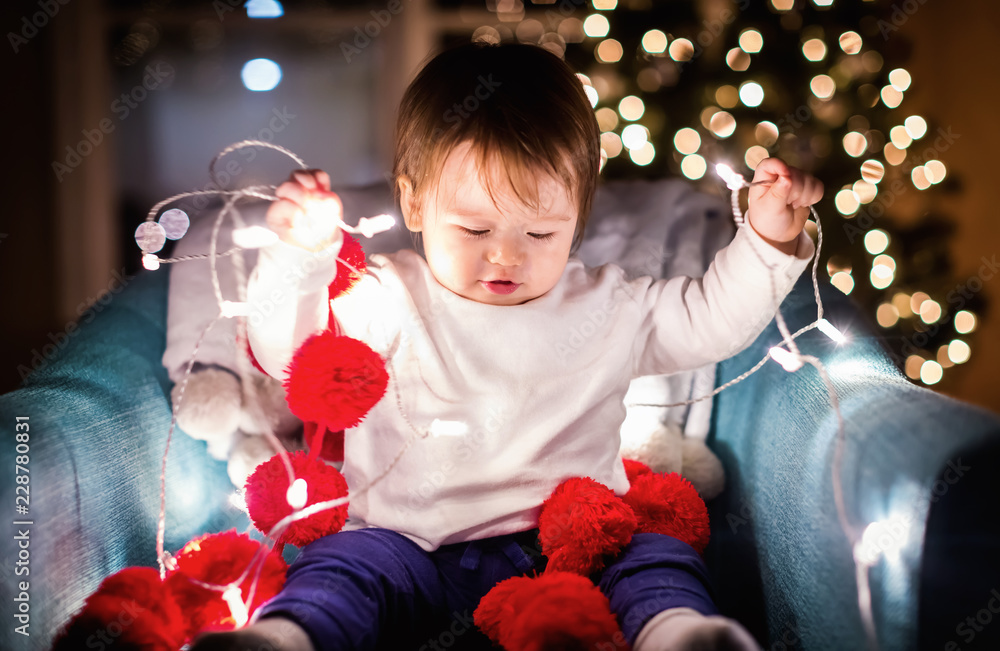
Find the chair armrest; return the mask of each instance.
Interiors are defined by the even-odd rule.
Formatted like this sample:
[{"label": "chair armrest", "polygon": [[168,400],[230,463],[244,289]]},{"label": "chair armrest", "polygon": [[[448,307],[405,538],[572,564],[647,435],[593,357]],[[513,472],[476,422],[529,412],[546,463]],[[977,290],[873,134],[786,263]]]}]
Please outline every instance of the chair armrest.
[{"label": "chair armrest", "polygon": [[[156,566],[155,541],[160,499],[160,469],[171,417],[169,398],[170,382],[160,360],[164,351],[167,274],[161,271],[133,276],[121,292],[109,295],[81,317],[78,328],[69,328],[61,349],[29,375],[21,388],[0,397],[0,422],[8,435],[0,452],[0,466],[13,471],[15,416],[29,416],[30,515],[11,518],[31,521],[30,530],[30,576],[12,576],[18,551],[10,534],[1,537],[0,597],[4,610],[13,610],[16,581],[29,580],[31,640],[13,633],[11,612],[0,635],[0,648],[47,648],[54,633],[106,576],[130,565]],[[175,551],[196,534],[248,524],[245,514],[227,504],[232,490],[223,464],[206,455],[203,444],[175,429],[167,465],[166,549]],[[11,514],[15,500],[15,480],[6,472],[0,487],[0,501]]]},{"label": "chair armrest", "polygon": [[[824,383],[812,365],[791,374],[770,362],[749,378],[717,396],[709,445],[720,456],[727,471],[727,490],[710,505],[714,537],[705,555],[721,593],[720,608],[748,623],[759,639],[810,649],[867,648],[859,610],[852,550],[839,524],[832,483],[832,467],[839,427]],[[881,650],[916,648],[924,537],[930,508],[946,477],[945,489],[970,474],[988,475],[971,454],[1000,440],[1000,419],[995,415],[910,383],[896,368],[849,299],[826,285],[821,292],[828,320],[848,334],[849,342],[838,345],[815,329],[796,339],[801,350],[822,360],[838,392],[846,433],[840,476],[848,521],[860,531],[869,523],[893,518],[894,527],[878,540],[883,549],[900,548],[898,553],[884,553],[869,572],[875,623]],[[773,322],[748,349],[719,365],[718,385],[750,369],[781,338]],[[781,308],[792,332],[814,320],[816,311],[810,276],[804,273]]]}]

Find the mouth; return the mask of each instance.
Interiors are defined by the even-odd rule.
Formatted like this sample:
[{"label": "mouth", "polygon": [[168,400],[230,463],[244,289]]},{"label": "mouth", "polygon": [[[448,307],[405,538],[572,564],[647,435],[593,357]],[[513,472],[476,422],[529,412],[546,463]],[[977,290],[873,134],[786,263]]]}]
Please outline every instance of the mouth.
[{"label": "mouth", "polygon": [[508,295],[516,291],[521,284],[510,281],[480,281],[482,286],[488,291],[494,294],[503,295]]}]

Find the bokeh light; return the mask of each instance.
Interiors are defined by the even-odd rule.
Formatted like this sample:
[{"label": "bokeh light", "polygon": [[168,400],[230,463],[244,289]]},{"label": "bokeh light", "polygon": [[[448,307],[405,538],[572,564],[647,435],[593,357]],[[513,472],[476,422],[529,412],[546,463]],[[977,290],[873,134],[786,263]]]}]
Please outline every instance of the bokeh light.
[{"label": "bokeh light", "polygon": [[867,251],[872,254],[879,254],[885,251],[888,246],[890,240],[887,232],[881,229],[872,229],[864,236],[864,244]]},{"label": "bokeh light", "polygon": [[619,102],[618,109],[619,114],[626,120],[631,121],[635,121],[641,118],[645,111],[645,107],[643,101],[638,96],[630,95],[625,97]]},{"label": "bokeh light", "polygon": [[668,40],[665,33],[658,29],[654,29],[646,32],[643,36],[641,43],[644,50],[649,53],[654,54],[662,54],[666,51]]},{"label": "bokeh light", "polygon": [[693,154],[684,157],[681,162],[681,170],[685,177],[694,180],[702,178],[707,170],[707,164],[704,158],[697,154]]},{"label": "bokeh light", "polygon": [[689,128],[684,128],[677,131],[674,137],[673,143],[678,152],[687,155],[696,153],[701,145],[701,139],[700,135],[695,129]]},{"label": "bokeh light", "polygon": [[605,39],[599,44],[595,50],[595,54],[598,60],[603,63],[615,63],[619,61],[624,53],[621,45],[616,39]]},{"label": "bokeh light", "polygon": [[693,57],[694,49],[692,42],[684,38],[677,38],[668,46],[668,51],[671,58],[678,62],[687,61]]},{"label": "bokeh light", "polygon": [[763,38],[761,34],[758,30],[750,28],[743,31],[739,37],[739,47],[748,53],[759,53],[763,44]]},{"label": "bokeh light", "polygon": [[601,14],[592,14],[585,19],[583,23],[584,33],[590,37],[602,37],[607,35],[610,30],[610,24],[607,18]]},{"label": "bokeh light", "polygon": [[956,313],[954,319],[954,326],[957,333],[964,334],[970,333],[975,330],[977,324],[975,315],[971,312],[966,310],[963,310]]},{"label": "bokeh light", "polygon": [[275,88],[280,83],[282,76],[281,68],[276,62],[265,58],[258,58],[247,61],[244,65],[241,72],[241,78],[244,85],[248,90],[260,92],[269,91]]},{"label": "bokeh light", "polygon": [[806,41],[802,45],[802,51],[805,58],[810,61],[817,62],[821,61],[826,57],[827,51],[827,47],[823,40],[818,38],[813,38]]},{"label": "bokeh light", "polygon": [[751,81],[742,83],[739,90],[739,96],[744,105],[751,107],[757,107],[762,103],[764,96],[763,88],[758,83]]}]

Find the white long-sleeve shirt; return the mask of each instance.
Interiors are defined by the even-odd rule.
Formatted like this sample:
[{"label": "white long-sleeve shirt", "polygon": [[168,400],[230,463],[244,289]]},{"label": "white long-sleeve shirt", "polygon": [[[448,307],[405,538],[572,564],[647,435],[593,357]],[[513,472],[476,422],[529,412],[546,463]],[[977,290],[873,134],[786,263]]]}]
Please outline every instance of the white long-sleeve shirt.
[{"label": "white long-sleeve shirt", "polygon": [[816,250],[807,233],[800,233],[793,256],[777,251],[747,225],[718,253],[703,278],[629,279],[616,264],[590,268],[572,256],[557,284],[544,295],[520,305],[498,306],[476,302],[451,292],[435,280],[425,260],[412,250],[370,256],[367,275],[350,293],[328,302],[326,288],[335,275],[338,244],[316,254],[279,242],[262,249],[249,285],[249,340],[257,360],[270,375],[283,380],[293,353],[307,336],[326,328],[331,307],[343,334],[363,341],[385,358],[390,378],[387,392],[357,427],[346,430],[343,472],[352,493],[345,530],[381,526],[404,534],[428,551],[443,545],[535,528],[540,505],[564,479],[588,475],[622,496],[630,488],[619,453],[619,428],[626,415],[623,399],[632,378],[691,369],[735,355],[758,337]]}]

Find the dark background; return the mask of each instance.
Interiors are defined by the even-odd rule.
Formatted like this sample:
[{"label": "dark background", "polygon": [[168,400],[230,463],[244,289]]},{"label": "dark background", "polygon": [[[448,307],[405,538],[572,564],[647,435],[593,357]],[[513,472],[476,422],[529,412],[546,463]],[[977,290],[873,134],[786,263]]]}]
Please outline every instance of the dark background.
[{"label": "dark background", "polygon": [[[384,2],[284,2],[286,16],[277,20],[250,20],[238,0],[200,1],[140,0],[20,0],[0,6],[2,61],[3,209],[0,213],[0,392],[12,390],[39,359],[35,352],[66,337],[67,328],[99,296],[138,269],[139,255],[132,233],[154,203],[172,194],[206,186],[208,161],[227,143],[261,134],[277,112],[287,118],[274,140],[301,155],[310,166],[325,168],[340,185],[384,180],[390,168],[392,114],[403,88],[433,46],[467,38],[486,11],[483,2],[404,0],[405,10],[348,63],[341,48]],[[995,157],[1000,139],[996,66],[1000,51],[1000,6],[994,3],[909,0],[906,18],[888,38],[907,38],[913,45],[907,66],[916,82],[904,105],[959,136],[943,157],[951,175],[961,179],[961,191],[941,194],[931,207],[954,221],[955,233],[949,244],[957,278],[972,278],[986,259],[1000,255],[1000,228],[996,207]],[[1000,362],[1000,279],[985,280],[981,294],[993,308],[981,314],[971,360],[944,390],[958,398],[998,408],[997,369]],[[278,89],[263,93],[248,92],[239,81],[239,66],[252,56],[280,59],[286,74]],[[67,147],[79,149],[84,130],[92,132],[107,118],[115,129],[59,181],[52,162],[67,160]],[[291,169],[286,159],[266,153],[251,166],[243,166],[236,183],[279,182]],[[174,72],[125,115],[116,99],[140,87],[148,66],[166,60]],[[15,51],[10,35],[24,32],[24,19],[42,10],[43,3],[59,10]],[[926,198],[912,192],[900,197],[901,227],[910,213],[915,224],[927,206],[915,203]],[[718,0],[671,3],[688,12]]]}]

